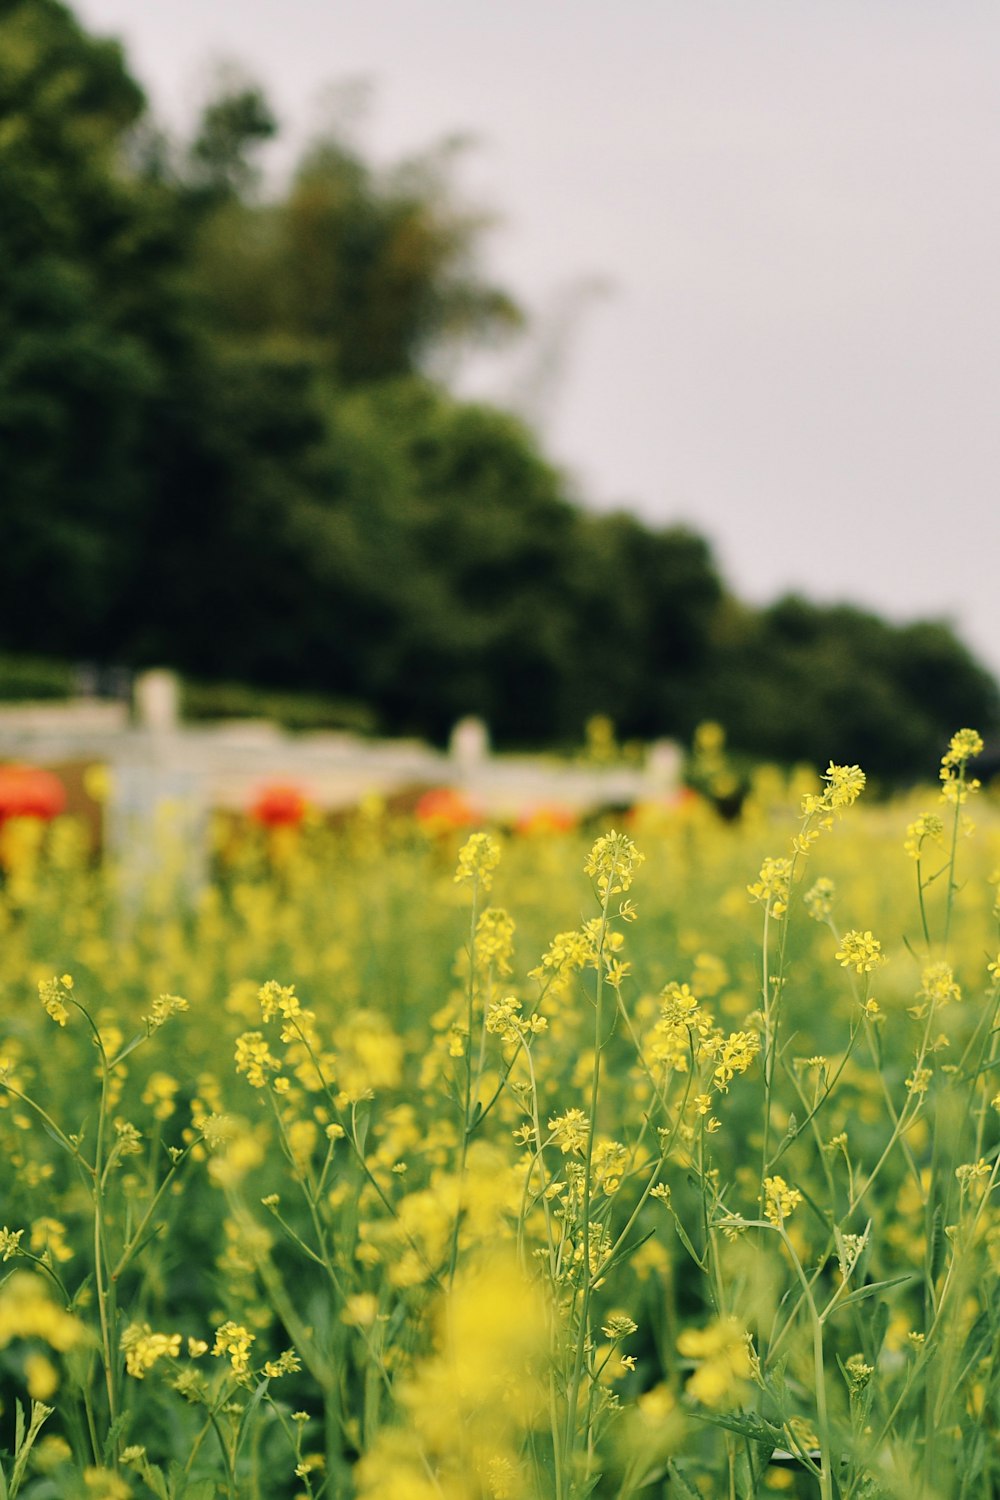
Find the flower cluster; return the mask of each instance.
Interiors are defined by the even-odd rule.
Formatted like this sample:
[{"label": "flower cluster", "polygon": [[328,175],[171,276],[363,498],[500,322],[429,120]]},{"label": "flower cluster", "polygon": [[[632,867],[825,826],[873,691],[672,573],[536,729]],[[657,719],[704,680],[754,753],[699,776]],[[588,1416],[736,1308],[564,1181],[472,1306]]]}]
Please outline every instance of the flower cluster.
[{"label": "flower cluster", "polygon": [[535,1011],[529,1016],[521,1015],[522,1003],[515,996],[509,995],[491,1004],[486,1014],[485,1023],[487,1032],[499,1036],[505,1044],[518,1044],[526,1037],[538,1034],[547,1029],[547,1020]]},{"label": "flower cluster", "polygon": [[706,1406],[716,1408],[733,1404],[740,1398],[744,1382],[752,1376],[753,1368],[747,1333],[736,1318],[723,1318],[703,1329],[686,1331],[678,1337],[677,1346],[683,1357],[702,1361],[687,1382],[686,1391],[691,1398]]},{"label": "flower cluster", "polygon": [[952,967],[948,962],[942,960],[933,962],[923,968],[921,976],[921,987],[918,993],[920,999],[930,1005],[941,1007],[953,1001],[960,1001],[962,997],[961,988],[955,980]]},{"label": "flower cluster", "polygon": [[571,1108],[563,1114],[548,1120],[548,1127],[552,1134],[552,1139],[564,1154],[575,1153],[583,1154],[587,1144],[590,1123],[585,1113],[580,1108]]},{"label": "flower cluster", "polygon": [[228,1356],[233,1371],[240,1375],[245,1374],[249,1367],[249,1351],[256,1337],[245,1327],[229,1319],[217,1328],[211,1354],[215,1357],[220,1358]]},{"label": "flower cluster", "polygon": [[84,1326],[77,1317],[62,1308],[50,1298],[47,1285],[41,1278],[28,1272],[16,1271],[0,1286],[0,1350],[16,1339],[39,1339],[58,1352],[67,1352],[84,1341],[86,1334]]},{"label": "flower cluster", "polygon": [[125,1356],[127,1373],[137,1379],[143,1379],[148,1371],[162,1358],[178,1358],[181,1347],[181,1333],[167,1334],[154,1332],[149,1324],[129,1324],[121,1335],[121,1348]]},{"label": "flower cluster", "polygon": [[879,940],[875,938],[870,930],[861,931],[853,929],[844,934],[840,947],[835,956],[842,967],[855,969],[858,974],[868,973],[886,961]]},{"label": "flower cluster", "polygon": [[763,904],[771,917],[780,918],[787,911],[792,864],[791,859],[784,857],[766,857],[763,862],[757,880],[746,887],[752,899]]},{"label": "flower cluster", "polygon": [[493,873],[500,861],[501,855],[500,846],[496,838],[486,832],[478,832],[471,835],[459,852],[458,865],[454,879],[456,883],[476,883],[484,891],[489,891],[492,885]]},{"label": "flower cluster", "polygon": [[827,877],[820,877],[806,893],[803,899],[809,915],[815,920],[821,922],[825,921],[832,915],[835,892],[834,882]]},{"label": "flower cluster", "polygon": [[907,825],[904,850],[911,859],[918,860],[922,857],[923,847],[927,841],[936,842],[940,840],[944,826],[941,818],[937,814],[925,813]]},{"label": "flower cluster", "polygon": [[784,1178],[778,1175],[764,1177],[765,1198],[764,1209],[766,1218],[776,1226],[780,1226],[803,1200],[803,1195],[797,1188],[789,1187]]},{"label": "flower cluster", "polygon": [[477,921],[475,937],[475,956],[477,964],[484,968],[492,965],[497,976],[506,977],[512,973],[511,963],[515,922],[504,909],[488,907],[480,915]]},{"label": "flower cluster", "polygon": [[189,1011],[189,1002],[181,997],[167,994],[163,994],[153,1000],[149,1015],[141,1017],[147,1031],[147,1035],[152,1036],[171,1016]]},{"label": "flower cluster", "polygon": [[584,865],[584,872],[595,879],[598,891],[602,900],[611,895],[625,892],[630,889],[635,873],[645,858],[629,837],[612,830],[596,840]]},{"label": "flower cluster", "polygon": [[267,1085],[269,1073],[280,1072],[281,1061],[272,1055],[262,1033],[255,1031],[248,1031],[237,1038],[235,1045],[235,1059],[237,1072],[245,1075],[253,1088],[262,1088]]},{"label": "flower cluster", "polygon": [[978,779],[966,779],[966,767],[969,759],[978,756],[983,751],[983,741],[978,732],[970,729],[961,729],[951,739],[949,747],[941,761],[940,775],[942,799],[958,805],[963,804],[969,796],[979,790],[981,784]]},{"label": "flower cluster", "polygon": [[67,973],[60,977],[43,980],[38,982],[38,994],[45,1011],[60,1027],[65,1027],[69,1018],[68,1006],[74,985],[73,977]]},{"label": "flower cluster", "polygon": [[258,999],[260,1004],[262,1017],[265,1022],[269,1021],[279,1014],[288,1022],[302,1015],[302,1007],[299,999],[295,993],[294,986],[283,986],[271,979],[263,985],[258,992]]}]

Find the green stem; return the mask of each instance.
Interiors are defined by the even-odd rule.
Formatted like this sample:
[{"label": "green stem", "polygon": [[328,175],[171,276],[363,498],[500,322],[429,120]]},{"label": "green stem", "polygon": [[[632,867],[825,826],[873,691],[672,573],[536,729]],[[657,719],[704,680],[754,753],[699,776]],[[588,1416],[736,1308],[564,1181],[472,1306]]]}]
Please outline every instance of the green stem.
[{"label": "green stem", "polygon": [[469,969],[467,985],[467,1036],[464,1054],[465,1064],[465,1081],[457,1195],[448,1271],[448,1285],[453,1286],[457,1266],[463,1206],[462,1202],[467,1161],[473,1093],[472,1046],[476,968],[476,947],[475,942],[478,913],[479,879],[474,877],[472,887],[469,945]]},{"label": "green stem", "polygon": [[584,1167],[582,1217],[583,1262],[582,1266],[583,1288],[575,1355],[567,1402],[566,1451],[570,1457],[575,1447],[578,1402],[589,1337],[589,1312],[594,1279],[590,1263],[590,1216],[592,1164],[599,1096],[603,1027],[604,951],[608,927],[608,912],[616,867],[613,862],[605,887],[596,946],[596,964],[594,1049],[590,1109]]}]

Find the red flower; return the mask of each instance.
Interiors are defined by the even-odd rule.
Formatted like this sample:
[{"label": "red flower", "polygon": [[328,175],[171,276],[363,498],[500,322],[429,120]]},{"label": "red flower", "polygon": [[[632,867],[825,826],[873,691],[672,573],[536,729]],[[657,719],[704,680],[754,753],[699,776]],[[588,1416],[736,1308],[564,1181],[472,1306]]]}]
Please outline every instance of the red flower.
[{"label": "red flower", "polygon": [[528,835],[568,832],[578,827],[579,817],[574,809],[558,804],[546,804],[524,810],[517,819],[516,828],[517,833]]},{"label": "red flower", "polygon": [[463,794],[453,788],[436,788],[423,793],[415,805],[414,813],[417,820],[428,832],[444,832],[450,829],[466,827],[478,822],[480,816]]},{"label": "red flower", "polygon": [[252,819],[265,827],[296,827],[303,821],[308,807],[308,802],[303,792],[296,785],[275,783],[261,788],[254,799],[249,810]]},{"label": "red flower", "polygon": [[40,768],[21,764],[0,765],[0,822],[13,817],[30,817],[48,821],[62,813],[66,806],[66,793],[62,783],[56,775]]}]

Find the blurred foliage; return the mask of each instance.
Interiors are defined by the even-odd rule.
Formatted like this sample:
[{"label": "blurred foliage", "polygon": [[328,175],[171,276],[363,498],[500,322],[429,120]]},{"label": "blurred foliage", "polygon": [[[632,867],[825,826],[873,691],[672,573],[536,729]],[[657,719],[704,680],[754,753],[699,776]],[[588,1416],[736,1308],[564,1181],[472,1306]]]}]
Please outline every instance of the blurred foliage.
[{"label": "blurred foliage", "polygon": [[521,326],[520,310],[476,270],[483,219],[458,204],[450,185],[454,143],[386,171],[373,166],[343,138],[313,141],[279,195],[261,195],[258,153],[279,127],[261,88],[242,77],[225,78],[185,144],[157,132],[117,43],[90,38],[58,0],[0,0],[0,649],[146,665],[166,663],[202,680],[239,681],[367,705],[384,729],[442,737],[461,714],[482,714],[499,744],[577,743],[589,716],[610,715],[624,737],[688,736],[703,718],[725,721],[734,750],[783,758],[862,760],[874,774],[904,779],[957,722],[1000,726],[998,688],[943,623],[897,627],[850,607],[820,607],[793,598],[753,611],[728,594],[706,542],[683,528],[653,529],[630,516],[584,514],[530,432],[505,412],[459,402],[428,373],[445,350],[495,341]]},{"label": "blurred foliage", "polygon": [[52,658],[17,655],[0,652],[0,701],[29,701],[67,698],[73,691],[73,671],[69,664]]},{"label": "blurred foliage", "polygon": [[276,693],[238,683],[185,681],[182,686],[182,710],[185,718],[195,720],[236,719],[264,719],[291,730],[343,730],[364,734],[376,728],[371,712],[366,706],[307,693]]}]

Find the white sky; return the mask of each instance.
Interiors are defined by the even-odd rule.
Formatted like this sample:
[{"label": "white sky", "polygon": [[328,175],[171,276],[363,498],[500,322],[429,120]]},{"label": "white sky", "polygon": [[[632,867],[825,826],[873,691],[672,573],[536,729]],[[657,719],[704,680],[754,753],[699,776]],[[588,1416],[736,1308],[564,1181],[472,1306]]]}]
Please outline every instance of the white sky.
[{"label": "white sky", "polygon": [[[345,80],[370,79],[373,94],[359,139],[379,161],[410,154],[456,132],[479,141],[456,164],[458,188],[503,219],[484,246],[485,266],[535,314],[535,336],[503,358],[478,359],[459,375],[463,389],[508,402],[530,392],[548,453],[573,477],[577,497],[590,507],[630,506],[655,523],[687,522],[713,541],[726,579],[742,596],[759,602],[793,587],[819,599],[849,598],[897,617],[948,616],[983,660],[1000,673],[1000,296],[1000,6],[989,0],[464,0],[78,0],[74,7],[90,30],[119,34],[159,116],[171,123],[190,122],[209,87],[213,61],[233,59],[264,84],[285,126],[286,159],[324,117],[324,90]],[[555,336],[576,288],[598,276],[611,283],[608,294],[580,299],[564,340]],[[554,379],[540,381],[545,349]]]}]

